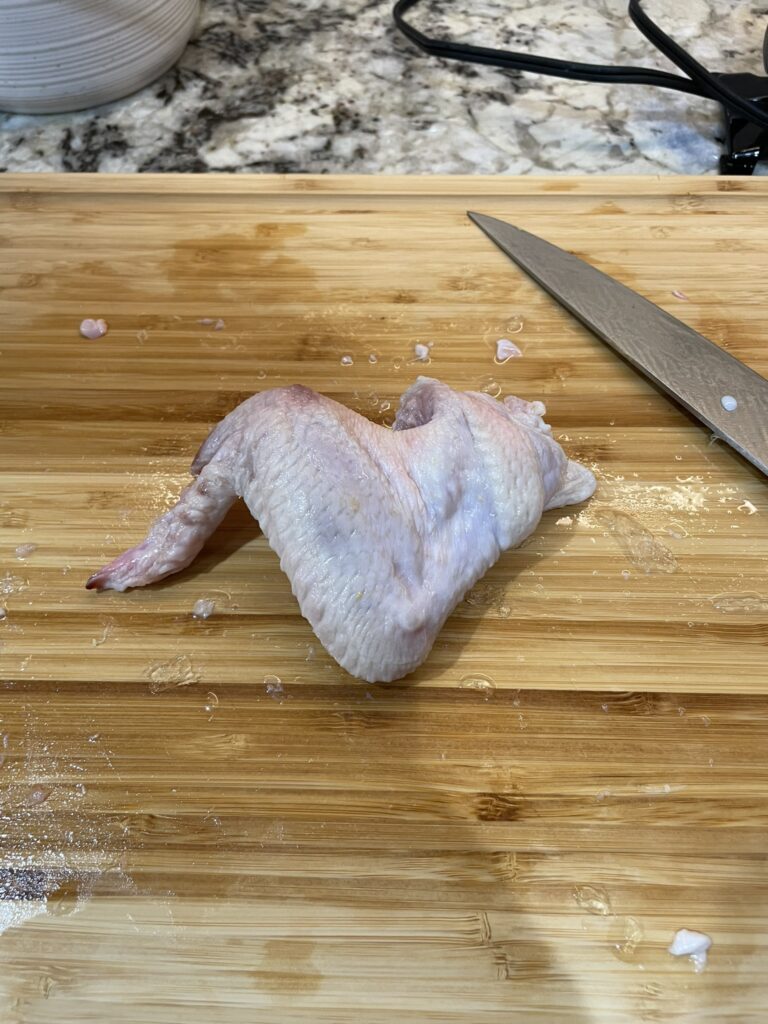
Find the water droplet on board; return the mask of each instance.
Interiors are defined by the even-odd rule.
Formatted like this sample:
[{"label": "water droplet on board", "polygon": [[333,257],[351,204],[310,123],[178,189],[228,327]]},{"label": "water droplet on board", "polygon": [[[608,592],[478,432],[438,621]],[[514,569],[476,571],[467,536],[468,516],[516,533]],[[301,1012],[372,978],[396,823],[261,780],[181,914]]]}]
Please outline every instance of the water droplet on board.
[{"label": "water droplet on board", "polygon": [[91,645],[95,647],[101,646],[107,642],[114,628],[114,622],[111,619],[104,624],[101,636],[96,638],[91,638]]},{"label": "water droplet on board", "polygon": [[340,362],[342,366],[352,366],[354,361],[352,355],[346,354],[341,357]]},{"label": "water droplet on board", "polygon": [[372,352],[368,355],[368,360],[370,364],[375,364],[378,362],[378,358],[377,354]]},{"label": "water droplet on board", "polygon": [[47,801],[51,793],[50,787],[44,786],[35,786],[28,794],[25,803],[32,805],[40,805]]},{"label": "water droplet on board", "polygon": [[613,913],[609,896],[604,888],[599,886],[586,885],[575,888],[573,895],[575,900],[579,907],[591,914],[602,916],[609,916]]},{"label": "water droplet on board", "polygon": [[463,676],[458,685],[459,689],[473,690],[481,693],[485,700],[489,700],[493,694],[496,686],[495,681],[490,677],[484,674],[478,673],[474,673]]},{"label": "water droplet on board", "polygon": [[262,380],[266,378],[267,374],[265,370],[261,369],[259,369],[256,375],[258,379]]},{"label": "water droplet on board", "polygon": [[157,694],[172,688],[192,685],[200,681],[200,675],[194,669],[188,655],[180,655],[168,661],[152,665],[144,672],[150,681],[149,689],[151,693]]},{"label": "water droplet on board", "polygon": [[206,695],[206,703],[204,706],[205,711],[211,713],[219,706],[219,697],[213,692],[208,692]]},{"label": "water droplet on board", "polygon": [[485,377],[481,392],[488,394],[493,398],[497,398],[501,395],[502,387],[495,379]]},{"label": "water droplet on board", "polygon": [[618,959],[624,962],[631,962],[635,960],[637,948],[644,938],[644,928],[637,919],[631,916],[623,919],[623,933],[620,940],[614,944],[613,953]]},{"label": "water droplet on board", "polygon": [[6,619],[7,615],[7,610],[4,606],[0,606],[0,621]]},{"label": "water droplet on board", "polygon": [[669,574],[678,570],[678,564],[670,550],[653,536],[642,524],[625,513],[611,509],[598,509],[594,515],[594,522],[607,528],[607,535],[611,536],[635,565],[646,573],[660,572]]},{"label": "water droplet on board", "polygon": [[676,539],[683,539],[688,536],[688,532],[684,526],[678,522],[672,521],[666,528],[666,533],[670,536]]},{"label": "water droplet on board", "polygon": [[667,783],[663,784],[652,784],[642,785],[640,788],[645,792],[652,795],[668,795],[671,791],[671,785]]},{"label": "water droplet on board", "polygon": [[275,675],[269,674],[264,677],[265,691],[273,699],[281,702],[285,694],[284,688],[281,678]]},{"label": "water droplet on board", "polygon": [[768,599],[757,593],[751,592],[744,593],[726,593],[713,596],[710,600],[716,609],[724,613],[758,613],[768,611]]},{"label": "water droplet on board", "polygon": [[80,883],[78,879],[72,878],[65,881],[47,898],[47,911],[54,916],[68,916],[76,911],[81,901],[80,890]]},{"label": "water droplet on board", "polygon": [[6,573],[0,580],[0,595],[6,596],[19,593],[26,589],[28,585],[28,580],[22,577],[13,575]]},{"label": "water droplet on board", "polygon": [[504,329],[507,334],[516,334],[522,332],[524,325],[524,321],[522,317],[514,314],[508,321]]},{"label": "water droplet on board", "polygon": [[31,543],[27,543],[16,546],[15,550],[15,555],[17,559],[24,560],[37,550],[37,544]]}]

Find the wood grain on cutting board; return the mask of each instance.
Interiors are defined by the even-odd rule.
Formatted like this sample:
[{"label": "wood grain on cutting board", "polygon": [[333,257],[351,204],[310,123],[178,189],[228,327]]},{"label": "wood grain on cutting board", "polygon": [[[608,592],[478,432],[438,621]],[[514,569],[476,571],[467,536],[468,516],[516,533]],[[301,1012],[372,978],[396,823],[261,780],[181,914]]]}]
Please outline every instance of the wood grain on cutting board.
[{"label": "wood grain on cutting board", "polygon": [[[716,1004],[740,1021],[759,1020],[765,1004],[767,692],[768,508],[765,479],[621,361],[514,267],[464,216],[468,208],[510,220],[586,257],[766,374],[768,355],[761,277],[768,253],[768,188],[757,179],[228,178],[5,176],[0,179],[0,603],[8,612],[0,627],[0,785],[4,783],[1,911],[0,990],[9,1020],[296,1021],[582,1021],[691,1020]],[[598,493],[586,506],[549,513],[525,547],[507,554],[455,611],[424,667],[400,684],[372,688],[349,679],[324,653],[298,611],[276,559],[243,508],[234,511],[191,569],[143,592],[97,595],[81,589],[87,574],[137,539],[184,485],[191,458],[210,425],[255,390],[301,381],[386,424],[402,391],[421,372],[458,386],[545,400],[556,437],[599,475]],[[711,966],[701,977],[663,952],[677,927],[707,930],[716,941]],[[83,341],[76,330],[83,316],[104,316],[111,330],[100,342]],[[499,337],[514,339],[524,356],[498,366],[493,353]],[[191,617],[200,597],[217,602],[211,619]],[[416,343],[432,345],[429,365],[413,360]]]}]

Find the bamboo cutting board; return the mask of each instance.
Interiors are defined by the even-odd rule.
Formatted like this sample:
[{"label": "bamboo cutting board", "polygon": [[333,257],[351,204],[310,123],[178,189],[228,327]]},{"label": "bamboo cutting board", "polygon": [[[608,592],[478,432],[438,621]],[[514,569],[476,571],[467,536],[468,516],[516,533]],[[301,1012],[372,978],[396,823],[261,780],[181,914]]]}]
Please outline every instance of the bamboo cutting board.
[{"label": "bamboo cutting board", "polygon": [[[464,216],[468,207],[509,220],[584,256],[768,374],[761,274],[768,254],[768,187],[758,179],[231,178],[7,175],[0,179],[0,603],[7,613],[0,623],[0,1015],[4,1021],[382,1022],[565,1022],[762,1020],[766,1001],[768,693],[768,505],[765,479],[629,368],[512,266]],[[599,476],[598,494],[586,506],[550,513],[524,548],[507,554],[454,612],[424,667],[402,683],[371,687],[351,680],[327,657],[301,618],[275,557],[242,507],[234,511],[191,569],[143,592],[97,595],[81,589],[87,574],[136,540],[185,485],[190,459],[210,425],[255,390],[301,381],[387,424],[400,394],[420,372],[459,387],[545,400],[556,437]],[[663,951],[678,927],[703,929],[715,939],[711,965],[701,976]],[[87,343],[76,332],[84,315],[108,319],[108,337]],[[498,366],[493,353],[498,337],[514,339],[524,356]],[[216,601],[212,618],[191,616],[200,598]],[[431,345],[427,366],[413,358],[416,343]]]}]

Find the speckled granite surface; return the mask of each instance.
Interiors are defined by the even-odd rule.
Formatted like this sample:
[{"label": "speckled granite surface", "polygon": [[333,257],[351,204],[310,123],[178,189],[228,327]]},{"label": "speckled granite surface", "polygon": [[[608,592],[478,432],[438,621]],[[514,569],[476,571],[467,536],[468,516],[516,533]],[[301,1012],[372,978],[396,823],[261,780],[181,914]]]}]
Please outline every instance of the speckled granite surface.
[{"label": "speckled granite surface", "polygon": [[[0,115],[0,170],[467,173],[715,173],[719,151],[720,113],[717,105],[668,90],[629,85],[606,87],[441,61],[419,53],[393,29],[389,0],[205,0],[199,31],[176,68],[137,95],[96,110],[44,117]],[[519,0],[428,0],[410,17],[425,30],[462,40],[575,59],[668,67],[628,20],[625,0],[553,0],[536,3]],[[647,0],[647,11],[711,70],[762,72],[761,45],[768,18],[766,6],[738,0]]]}]

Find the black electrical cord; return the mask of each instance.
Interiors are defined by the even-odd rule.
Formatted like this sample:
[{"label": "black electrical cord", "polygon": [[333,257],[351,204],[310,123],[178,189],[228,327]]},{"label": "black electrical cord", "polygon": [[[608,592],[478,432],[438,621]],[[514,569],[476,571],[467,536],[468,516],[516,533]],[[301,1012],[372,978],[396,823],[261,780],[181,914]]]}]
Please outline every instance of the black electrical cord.
[{"label": "black electrical cord", "polygon": [[758,104],[740,96],[705,68],[657,26],[643,10],[639,0],[629,0],[629,15],[636,26],[649,41],[683,71],[699,86],[699,95],[714,99],[732,111],[738,111],[748,120],[763,127],[768,127],[768,113]]},{"label": "black electrical cord", "polygon": [[732,111],[736,111],[753,123],[768,128],[768,113],[758,104],[741,97],[700,64],[660,29],[642,9],[640,0],[629,0],[629,15],[642,34],[690,77],[684,77],[671,73],[639,67],[601,65],[550,58],[432,38],[413,27],[403,16],[421,0],[398,0],[393,9],[393,18],[396,26],[411,42],[428,54],[439,57],[489,65],[514,70],[546,74],[562,78],[603,83],[622,83],[658,86],[715,100]]}]

